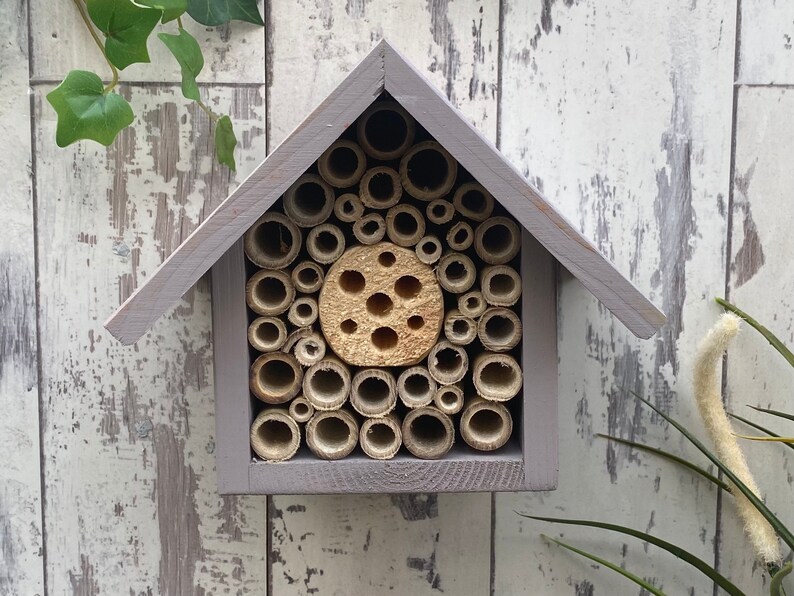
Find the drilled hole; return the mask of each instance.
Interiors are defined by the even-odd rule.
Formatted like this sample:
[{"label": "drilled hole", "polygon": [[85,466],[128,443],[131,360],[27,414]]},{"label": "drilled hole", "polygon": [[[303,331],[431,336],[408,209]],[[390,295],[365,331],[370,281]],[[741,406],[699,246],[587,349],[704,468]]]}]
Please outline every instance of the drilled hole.
[{"label": "drilled hole", "polygon": [[384,267],[391,267],[396,261],[396,256],[392,252],[386,251],[379,255],[378,260],[379,264]]},{"label": "drilled hole", "polygon": [[267,444],[269,449],[284,448],[290,446],[293,436],[291,428],[284,421],[270,419],[263,422],[258,428],[257,433],[260,439]]},{"label": "drilled hole", "polygon": [[360,272],[353,270],[346,270],[339,276],[339,284],[341,289],[346,292],[353,294],[360,293],[365,288],[366,282],[364,277]]},{"label": "drilled hole", "polygon": [[350,319],[346,319],[341,322],[340,327],[341,331],[347,334],[353,334],[357,329],[357,324],[354,320]]},{"label": "drilled hole", "polygon": [[295,381],[295,372],[292,367],[286,362],[277,359],[273,359],[264,363],[259,371],[259,378],[262,386],[267,392],[275,394],[283,393],[289,389]]},{"label": "drilled hole", "polygon": [[387,109],[383,109],[373,113],[368,119],[365,126],[365,135],[371,146],[377,150],[386,153],[391,152],[399,148],[405,141],[407,134],[407,126],[405,121],[401,115],[395,111]]},{"label": "drilled hole", "polygon": [[422,288],[422,284],[419,279],[411,275],[404,275],[398,279],[395,283],[394,289],[397,295],[404,299],[410,299],[416,297],[420,292]]},{"label": "drilled hole", "polygon": [[328,164],[331,171],[339,178],[349,178],[356,170],[359,164],[357,155],[353,150],[348,147],[337,147],[330,153]]},{"label": "drilled hole", "polygon": [[408,327],[413,330],[417,330],[423,327],[425,323],[424,318],[418,315],[414,315],[408,318],[407,323]]},{"label": "drilled hole", "polygon": [[475,412],[470,419],[470,425],[471,429],[481,440],[490,441],[498,439],[504,426],[504,422],[501,416],[495,411],[488,409],[482,409]]},{"label": "drilled hole", "polygon": [[432,190],[441,186],[447,178],[448,174],[448,165],[443,155],[435,149],[424,149],[411,156],[408,163],[408,177],[416,188],[424,190]]},{"label": "drilled hole", "polygon": [[381,351],[385,351],[394,348],[398,343],[398,336],[396,332],[389,327],[381,327],[374,330],[371,335],[371,340],[374,346]]},{"label": "drilled hole", "polygon": [[393,302],[389,296],[383,293],[378,292],[369,297],[366,302],[367,311],[374,316],[381,317],[388,315],[391,311],[393,307]]}]

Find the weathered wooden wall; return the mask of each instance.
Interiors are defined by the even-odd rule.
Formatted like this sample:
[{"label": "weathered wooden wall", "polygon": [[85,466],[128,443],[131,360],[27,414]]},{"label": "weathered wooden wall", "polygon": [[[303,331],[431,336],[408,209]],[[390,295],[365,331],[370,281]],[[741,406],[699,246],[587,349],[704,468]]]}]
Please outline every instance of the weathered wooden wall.
[{"label": "weathered wooden wall", "polygon": [[[108,149],[86,142],[61,150],[54,145],[55,116],[43,96],[72,68],[104,69],[69,2],[9,0],[0,4],[0,119],[4,228],[0,249],[0,447],[6,456],[0,472],[0,594],[522,594],[607,594],[636,592],[620,579],[546,544],[539,535],[557,530],[516,516],[515,511],[605,519],[652,531],[716,563],[750,593],[758,593],[764,580],[744,542],[729,499],[672,466],[596,437],[605,431],[691,453],[687,445],[618,390],[627,386],[645,392],[662,408],[696,425],[689,381],[695,344],[719,313],[709,298],[727,293],[794,344],[791,199],[794,97],[794,7],[765,0],[637,1],[556,0],[271,0],[264,5],[265,29],[239,24],[214,30],[193,27],[207,49],[202,91],[219,111],[231,112],[242,144],[235,176],[212,162],[208,120],[181,97],[176,66],[152,43],[154,66],[129,68],[122,90],[136,110],[136,122]],[[212,349],[208,284],[202,280],[135,348],[122,348],[100,323],[337,83],[380,37],[386,37],[420,67],[627,275],[669,314],[670,321],[657,338],[638,343],[569,275],[560,281],[560,487],[555,493],[333,497],[219,497],[215,489]],[[747,331],[729,356],[725,398],[736,411],[746,403],[790,408],[791,373],[759,338]],[[670,593],[712,594],[712,585],[673,559],[640,543],[568,528],[566,537],[639,571]],[[756,446],[748,451],[771,503],[791,523],[792,459],[781,449]]]}]

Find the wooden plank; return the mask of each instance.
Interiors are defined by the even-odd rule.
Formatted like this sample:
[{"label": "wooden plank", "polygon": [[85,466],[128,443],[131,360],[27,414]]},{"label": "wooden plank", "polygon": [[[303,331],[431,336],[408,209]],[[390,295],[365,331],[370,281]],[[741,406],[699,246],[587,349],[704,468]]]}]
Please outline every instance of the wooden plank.
[{"label": "wooden plank", "polygon": [[[352,585],[360,592],[374,595],[390,593],[423,594],[436,592],[487,594],[489,573],[490,495],[428,495],[356,496],[272,497],[271,593],[350,593]],[[277,0],[269,4],[269,45],[273,51],[268,57],[268,108],[269,146],[274,147],[326,93],[333,89],[379,37],[387,38],[421,69],[429,71],[434,84],[453,100],[489,139],[495,138],[496,110],[496,56],[498,45],[498,6],[492,2],[441,2],[372,0],[368,2],[330,1],[318,6]]]},{"label": "wooden plank", "polygon": [[766,0],[741,0],[739,21],[740,25],[739,40],[738,73],[737,82],[744,84],[794,84],[794,5],[790,2],[770,2]]},{"label": "wooden plank", "polygon": [[85,142],[61,150],[54,144],[55,118],[44,98],[51,86],[35,87],[38,207],[42,391],[47,575],[50,593],[109,594],[260,593],[266,580],[265,500],[218,496],[215,469],[212,351],[208,284],[202,282],[171,310],[147,337],[133,348],[121,347],[101,326],[102,319],[151,273],[264,156],[262,87],[209,88],[207,102],[232,115],[240,144],[237,178],[213,161],[209,121],[201,110],[183,100],[178,86],[153,85],[122,88],[139,114],[133,128],[125,130],[109,149]]},{"label": "wooden plank", "polygon": [[[767,326],[789,347],[794,346],[794,278],[790,261],[794,246],[791,230],[794,225],[794,213],[791,208],[791,189],[794,182],[794,171],[780,165],[788,162],[794,143],[794,126],[791,116],[794,105],[794,88],[739,88],[737,105],[733,208],[730,265],[730,299]],[[792,412],[791,390],[794,371],[759,334],[747,326],[729,350],[726,405],[736,413],[787,436],[794,436],[794,424],[752,411],[746,404]],[[790,472],[794,459],[785,447],[743,442],[742,445],[752,470],[769,506],[791,527],[794,522],[791,506],[793,482]],[[768,580],[748,544],[730,499],[723,499],[720,569],[732,576],[749,593],[768,592]],[[737,422],[737,432],[759,434]],[[710,320],[715,320],[718,309],[712,309]]]},{"label": "wooden plank", "polygon": [[[494,593],[592,594],[637,593],[616,574],[598,570],[541,540],[540,533],[561,534],[560,528],[519,518],[514,511],[605,520],[624,524],[671,539],[708,560],[712,558],[716,511],[716,491],[677,468],[632,450],[610,444],[594,435],[604,431],[690,454],[692,450],[645,412],[623,388],[643,391],[661,407],[699,428],[689,389],[694,347],[711,322],[709,298],[722,292],[725,272],[720,257],[724,249],[729,172],[735,4],[722,2],[610,3],[591,1],[546,3],[508,0],[502,16],[501,150],[622,270],[666,312],[668,321],[654,342],[639,342],[628,336],[578,283],[563,274],[559,297],[560,481],[556,493],[496,495]],[[711,593],[711,586],[697,573],[642,543],[600,532],[566,528],[565,538],[652,579],[669,594]]]},{"label": "wooden plank", "polygon": [[0,7],[0,36],[5,40],[0,58],[0,133],[7,147],[0,153],[0,169],[3,173],[3,233],[0,237],[0,381],[0,450],[5,456],[0,470],[0,590],[0,594],[44,594],[39,443],[39,386],[37,352],[36,289],[35,281],[33,195],[29,174],[31,163],[30,104],[28,93],[28,35],[26,7],[23,2],[5,2]]}]

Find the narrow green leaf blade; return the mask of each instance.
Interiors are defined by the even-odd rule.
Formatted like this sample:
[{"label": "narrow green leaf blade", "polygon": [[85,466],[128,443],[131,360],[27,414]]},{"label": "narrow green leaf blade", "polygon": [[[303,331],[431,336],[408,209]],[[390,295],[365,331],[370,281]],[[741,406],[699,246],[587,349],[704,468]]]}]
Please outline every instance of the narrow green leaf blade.
[{"label": "narrow green leaf blade", "polygon": [[240,20],[263,26],[264,23],[257,7],[257,0],[188,0],[188,14],[199,23],[210,26],[216,26],[232,20]]},{"label": "narrow green leaf blade", "polygon": [[791,562],[787,562],[772,578],[770,584],[770,596],[785,596],[782,585],[783,579],[791,573],[794,568]]},{"label": "narrow green leaf blade", "polygon": [[217,160],[228,167],[233,171],[237,170],[234,158],[234,149],[237,143],[237,140],[234,133],[232,123],[228,116],[223,116],[216,122],[215,137],[215,147]]},{"label": "narrow green leaf blade", "polygon": [[187,98],[196,101],[200,101],[200,94],[196,79],[204,65],[204,59],[199,45],[193,36],[183,29],[177,35],[162,33],[158,34],[159,39],[163,42],[180,65],[182,78],[181,86],[183,95]]},{"label": "narrow green leaf blade", "polygon": [[794,354],[785,345],[782,341],[778,338],[768,329],[746,313],[741,310],[737,307],[721,298],[715,298],[716,302],[729,311],[735,314],[746,321],[749,325],[755,329],[783,356],[790,365],[794,367]]},{"label": "narrow green leaf blade", "polygon": [[518,513],[523,517],[546,522],[598,528],[616,532],[635,537],[652,544],[672,554],[700,571],[710,579],[716,583],[731,596],[746,596],[741,590],[707,563],[684,549],[650,534],[622,526],[598,521],[569,519],[535,516]]},{"label": "narrow green leaf blade", "polygon": [[749,407],[759,412],[768,414],[788,420],[794,421],[794,415],[785,412],[769,409],[762,408],[749,405]]},{"label": "narrow green leaf blade", "polygon": [[162,23],[166,23],[176,19],[187,11],[187,0],[136,0],[138,4],[152,8],[158,9],[162,11]]},{"label": "narrow green leaf blade", "polygon": [[47,95],[47,99],[58,115],[56,134],[56,142],[60,147],[64,147],[76,141],[86,139],[95,141],[107,146],[111,144],[120,130],[131,124],[134,119],[133,111],[126,100],[118,94],[112,93],[105,94],[102,80],[96,74],[86,71],[74,70],[69,73],[62,83]]},{"label": "narrow green leaf blade", "polygon": [[[740,416],[729,412],[728,415],[735,419],[740,421],[746,424],[751,427],[761,431],[772,437],[778,437],[780,436],[768,429],[751,421]],[[794,449],[794,445],[785,444],[788,448]]]},{"label": "narrow green leaf blade", "polygon": [[781,437],[759,436],[755,436],[739,434],[735,434],[736,437],[748,440],[762,442],[771,442],[790,443],[794,443],[794,437]]},{"label": "narrow green leaf blade", "polygon": [[161,10],[138,5],[130,0],[87,0],[88,13],[92,21],[105,36],[105,53],[108,59],[113,65],[122,70],[133,63],[146,63],[150,62],[147,46],[148,37],[163,15]]}]

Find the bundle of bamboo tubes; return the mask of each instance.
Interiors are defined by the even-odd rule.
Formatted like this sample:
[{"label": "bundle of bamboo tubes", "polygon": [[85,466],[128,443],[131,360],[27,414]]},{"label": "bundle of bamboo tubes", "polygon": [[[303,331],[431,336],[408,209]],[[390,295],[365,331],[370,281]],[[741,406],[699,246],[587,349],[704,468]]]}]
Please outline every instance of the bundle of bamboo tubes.
[{"label": "bundle of bamboo tubes", "polygon": [[471,449],[486,452],[503,447],[511,437],[523,379],[520,361],[522,326],[519,314],[522,285],[519,269],[521,231],[514,218],[396,103],[383,98],[377,101],[288,188],[280,200],[253,225],[243,238],[248,276],[246,298],[249,310],[250,391],[263,405],[250,428],[251,446],[258,459],[270,462],[285,461],[300,453],[328,460],[344,458],[359,450],[365,457],[384,460],[397,456],[405,446],[406,455],[426,459],[443,458],[453,447],[457,433]]}]

